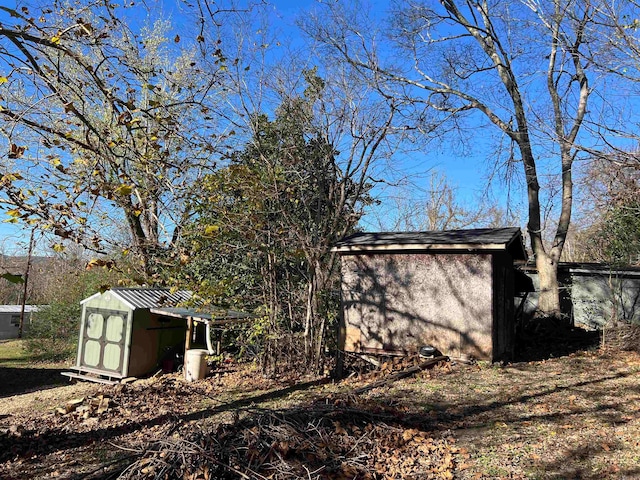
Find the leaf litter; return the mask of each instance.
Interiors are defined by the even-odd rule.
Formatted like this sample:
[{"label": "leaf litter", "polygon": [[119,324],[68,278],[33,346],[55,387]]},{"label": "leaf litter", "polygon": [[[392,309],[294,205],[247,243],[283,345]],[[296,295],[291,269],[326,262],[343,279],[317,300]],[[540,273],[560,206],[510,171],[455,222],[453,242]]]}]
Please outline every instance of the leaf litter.
[{"label": "leaf litter", "polygon": [[395,360],[374,371],[359,374],[335,384],[320,382],[301,388],[307,378],[266,379],[250,366],[237,365],[235,370],[213,375],[202,381],[187,384],[176,374],[110,387],[100,386],[37,411],[0,412],[0,477],[5,478],[274,478],[390,479],[395,478],[482,479],[523,478],[639,478],[640,439],[640,391],[638,387],[639,353],[607,350],[580,352],[558,358],[505,365],[443,363],[412,376],[385,383],[395,372],[415,366],[415,359]]}]

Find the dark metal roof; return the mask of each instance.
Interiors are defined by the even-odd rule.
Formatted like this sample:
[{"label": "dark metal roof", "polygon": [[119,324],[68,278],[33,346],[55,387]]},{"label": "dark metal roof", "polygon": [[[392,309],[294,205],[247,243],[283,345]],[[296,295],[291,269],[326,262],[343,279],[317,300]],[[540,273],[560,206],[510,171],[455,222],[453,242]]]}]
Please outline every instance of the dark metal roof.
[{"label": "dark metal roof", "polygon": [[172,293],[169,289],[163,288],[150,288],[146,287],[134,288],[125,288],[117,287],[109,290],[126,303],[132,308],[150,308],[168,306],[166,307],[174,306],[179,303],[189,300],[193,294],[189,291],[183,290],[176,291]]},{"label": "dark metal roof", "polygon": [[439,231],[407,232],[385,232],[357,233],[338,241],[335,245],[335,251],[342,252],[392,250],[477,250],[509,250],[515,259],[526,259],[520,227],[506,227],[504,228],[489,228]]}]

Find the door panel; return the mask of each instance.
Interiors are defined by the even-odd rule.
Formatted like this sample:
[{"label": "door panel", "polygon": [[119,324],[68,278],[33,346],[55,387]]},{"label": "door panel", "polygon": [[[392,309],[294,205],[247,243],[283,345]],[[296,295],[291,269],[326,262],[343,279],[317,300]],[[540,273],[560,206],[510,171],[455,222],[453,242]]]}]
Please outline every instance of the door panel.
[{"label": "door panel", "polygon": [[124,319],[122,315],[111,315],[107,318],[106,327],[106,341],[111,342],[118,343],[122,340],[123,336],[124,323]]},{"label": "door panel", "polygon": [[87,340],[84,346],[83,361],[84,365],[96,368],[100,363],[101,345],[99,341],[93,340]]},{"label": "door panel", "polygon": [[122,348],[120,345],[109,343],[105,345],[103,353],[103,366],[105,369],[117,371],[120,369]]},{"label": "door panel", "polygon": [[87,308],[86,315],[86,321],[83,339],[82,365],[100,370],[105,370],[122,373],[125,348],[126,333],[128,325],[128,312],[103,309]]},{"label": "door panel", "polygon": [[90,338],[95,339],[99,339],[102,335],[104,322],[104,318],[102,314],[97,312],[95,312],[88,315],[86,329],[86,335]]}]

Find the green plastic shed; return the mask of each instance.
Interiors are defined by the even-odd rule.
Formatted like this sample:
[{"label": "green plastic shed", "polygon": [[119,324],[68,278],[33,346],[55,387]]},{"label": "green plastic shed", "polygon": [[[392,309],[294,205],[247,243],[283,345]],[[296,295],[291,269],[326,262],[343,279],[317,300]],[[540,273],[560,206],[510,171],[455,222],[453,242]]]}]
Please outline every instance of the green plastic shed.
[{"label": "green plastic shed", "polygon": [[159,366],[164,357],[173,349],[180,349],[184,345],[187,326],[184,317],[177,317],[163,313],[162,308],[171,308],[191,298],[191,291],[172,291],[162,288],[113,288],[102,293],[97,293],[83,300],[76,364],[73,372],[64,372],[68,377],[107,383],[115,383],[125,378],[145,375]]}]

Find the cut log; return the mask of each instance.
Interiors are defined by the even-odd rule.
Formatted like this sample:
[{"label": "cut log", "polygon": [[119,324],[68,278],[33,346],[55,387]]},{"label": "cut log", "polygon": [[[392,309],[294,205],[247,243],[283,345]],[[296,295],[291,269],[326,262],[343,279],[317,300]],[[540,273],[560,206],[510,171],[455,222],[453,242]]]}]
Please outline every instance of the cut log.
[{"label": "cut log", "polygon": [[383,379],[372,383],[366,386],[355,389],[352,393],[358,395],[373,389],[390,384],[400,379],[411,376],[419,372],[432,365],[445,361],[449,361],[449,356],[438,356],[423,362],[416,366],[410,367],[388,376]]}]

